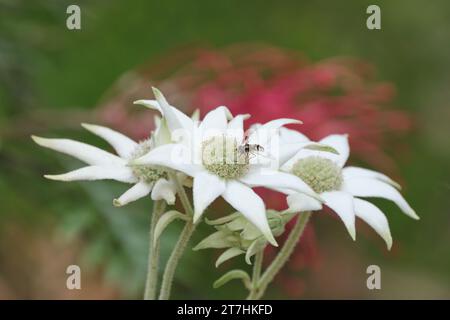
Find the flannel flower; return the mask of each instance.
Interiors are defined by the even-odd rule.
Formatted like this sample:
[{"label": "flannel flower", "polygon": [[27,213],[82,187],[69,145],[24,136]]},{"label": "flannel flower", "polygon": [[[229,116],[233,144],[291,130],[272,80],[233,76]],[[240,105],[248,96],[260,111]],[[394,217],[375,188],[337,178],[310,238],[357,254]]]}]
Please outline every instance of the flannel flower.
[{"label": "flannel flower", "polygon": [[[293,157],[281,166],[282,171],[289,172],[299,177],[321,196],[325,205],[332,209],[341,219],[354,241],[356,236],[355,225],[355,216],[360,218],[372,227],[385,240],[388,250],[392,245],[392,239],[387,218],[381,210],[371,203],[360,198],[384,198],[392,201],[407,215],[418,221],[419,217],[406,201],[399,192],[400,186],[386,175],[372,170],[352,166],[344,167],[349,156],[350,150],[347,135],[340,135],[334,134],[323,138],[320,143],[328,145],[337,150],[338,154],[307,150],[301,150]],[[320,210],[322,206],[319,202],[294,191],[284,190],[289,194],[287,198],[288,204],[291,211],[297,211]],[[310,141],[306,136],[294,130],[284,129],[280,133],[281,141],[298,142],[305,142]]]},{"label": "flannel flower", "polygon": [[[153,89],[157,100],[142,100],[135,102],[157,110],[164,115],[175,143],[163,145],[152,150],[147,154],[132,161],[132,165],[159,166],[178,171],[193,177],[194,222],[198,220],[209,205],[216,199],[221,196],[235,209],[240,212],[259,229],[271,244],[277,245],[268,224],[265,205],[262,199],[253,191],[252,187],[264,187],[276,190],[291,190],[320,201],[320,197],[305,183],[294,175],[277,170],[258,163],[258,156],[242,152],[242,147],[244,143],[261,146],[261,150],[267,150],[278,137],[278,129],[287,124],[299,123],[299,121],[290,119],[278,119],[259,126],[244,141],[244,129],[243,122],[249,115],[238,115],[234,118],[225,106],[218,107],[207,114],[201,122],[194,121],[169,104],[159,90]],[[284,146],[278,146],[277,160],[284,161],[296,154],[300,149],[320,147],[321,145],[309,141],[305,142],[288,143]]]},{"label": "flannel flower", "polygon": [[70,139],[50,139],[32,136],[33,140],[39,145],[74,157],[89,165],[67,173],[55,175],[45,175],[47,179],[62,181],[97,180],[113,180],[135,184],[112,203],[116,206],[122,206],[146,196],[151,193],[152,200],[163,200],[172,205],[175,201],[175,183],[169,179],[167,172],[162,167],[154,166],[144,166],[130,165],[130,161],[140,157],[159,145],[169,142],[170,134],[163,119],[156,118],[157,128],[150,138],[140,142],[136,142],[122,134],[106,127],[89,124],[81,124],[84,128],[107,141],[116,150],[117,156],[111,153],[90,145]]}]

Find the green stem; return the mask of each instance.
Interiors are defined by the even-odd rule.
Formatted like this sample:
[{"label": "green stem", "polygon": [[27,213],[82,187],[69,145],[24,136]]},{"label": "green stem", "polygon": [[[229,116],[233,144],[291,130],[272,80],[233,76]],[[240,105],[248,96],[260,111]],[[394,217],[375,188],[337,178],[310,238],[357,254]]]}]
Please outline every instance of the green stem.
[{"label": "green stem", "polygon": [[260,279],[261,272],[263,259],[264,251],[264,247],[262,250],[257,253],[256,252],[253,268],[252,279],[252,283],[251,290],[248,296],[247,295],[247,300],[251,300],[255,299],[255,298],[258,293],[258,283]]},{"label": "green stem", "polygon": [[260,279],[258,285],[258,291],[253,298],[255,299],[259,299],[263,296],[266,289],[268,285],[285,264],[291,255],[304,230],[307,223],[311,215],[311,212],[304,212],[299,215],[295,224],[283,246],[274,260],[273,260]]},{"label": "green stem", "polygon": [[193,217],[194,213],[191,204],[183,186],[178,178],[175,173],[170,173],[169,175],[176,185],[178,195],[182,204],[186,214],[191,217]]},{"label": "green stem", "polygon": [[168,300],[170,296],[174,275],[179,261],[186,247],[188,242],[194,231],[196,226],[192,221],[188,221],[185,226],[167,262],[163,277],[159,298],[159,300]]},{"label": "green stem", "polygon": [[144,300],[154,300],[156,297],[156,291],[158,278],[159,258],[159,250],[160,252],[159,240],[153,245],[153,240],[155,228],[158,220],[163,213],[165,209],[166,205],[165,201],[161,200],[159,201],[155,201],[153,205],[153,211],[151,219],[149,237],[149,247],[148,264],[146,282],[144,297]]},{"label": "green stem", "polygon": [[192,218],[193,216],[193,210],[190,202],[187,196],[184,188],[179,180],[173,172],[170,177],[175,181],[178,195],[186,213],[192,220],[187,221],[173,250],[167,262],[165,270],[163,276],[161,288],[159,298],[159,300],[165,300],[169,299],[174,276],[178,263],[198,223],[193,223]]}]

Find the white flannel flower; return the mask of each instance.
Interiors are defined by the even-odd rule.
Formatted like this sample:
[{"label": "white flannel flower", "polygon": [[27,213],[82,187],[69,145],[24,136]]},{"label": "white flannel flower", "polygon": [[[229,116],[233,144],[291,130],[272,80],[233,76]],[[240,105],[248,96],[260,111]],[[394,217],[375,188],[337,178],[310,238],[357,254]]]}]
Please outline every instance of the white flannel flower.
[{"label": "white flannel flower", "polygon": [[[349,166],[343,167],[349,156],[350,149],[347,135],[340,135],[334,134],[324,138],[319,142],[330,146],[339,151],[338,155],[319,151],[301,150],[293,157],[281,166],[281,170],[292,173],[299,177],[321,196],[325,205],[332,209],[342,220],[353,240],[355,240],[355,216],[359,217],[373,228],[385,241],[389,250],[392,245],[392,239],[387,218],[381,210],[371,203],[359,198],[367,198],[374,197],[387,199],[392,201],[407,215],[415,219],[419,219],[415,212],[405,200],[398,190],[400,186],[384,174],[363,168]],[[291,211],[298,211],[320,210],[322,204],[295,191],[290,191],[287,200]],[[296,131],[282,128],[281,141],[298,142],[305,142],[310,141],[307,137]]]},{"label": "white flannel flower", "polygon": [[170,180],[164,168],[156,166],[145,166],[129,165],[131,161],[144,155],[154,148],[170,141],[170,135],[163,119],[158,119],[157,128],[151,138],[140,142],[136,142],[122,134],[106,127],[89,124],[81,124],[84,128],[107,141],[117,151],[116,155],[84,143],[69,139],[50,139],[32,136],[33,140],[39,145],[74,157],[89,165],[64,174],[44,176],[49,179],[63,181],[96,180],[104,180],[108,179],[135,184],[118,198],[113,201],[114,206],[122,206],[150,194],[153,200],[164,200],[169,204],[174,204],[176,191],[174,182]]},{"label": "white flannel flower", "polygon": [[[227,108],[222,106],[215,109],[208,113],[199,125],[185,116],[181,122],[180,117],[169,105],[160,92],[155,90],[156,101],[139,102],[154,107],[162,112],[167,119],[172,118],[174,123],[183,130],[177,135],[179,143],[168,144],[154,149],[144,156],[131,162],[137,165],[161,166],[182,172],[193,178],[194,221],[198,220],[209,205],[217,198],[221,196],[234,208],[241,213],[262,232],[269,242],[276,245],[266,217],[266,208],[264,202],[251,188],[260,186],[276,190],[287,189],[302,193],[307,197],[320,198],[309,186],[296,176],[258,165],[255,157],[242,152],[239,147],[243,145],[244,137],[243,122],[249,115],[239,115],[233,118]],[[271,144],[273,138],[278,138],[276,133],[281,126],[300,121],[288,119],[278,119],[260,126],[249,136],[248,143],[257,144],[264,148]],[[307,143],[289,144],[287,148],[280,147],[279,153],[282,158],[291,157],[303,147],[313,143]],[[172,116],[166,116],[172,112]]]}]

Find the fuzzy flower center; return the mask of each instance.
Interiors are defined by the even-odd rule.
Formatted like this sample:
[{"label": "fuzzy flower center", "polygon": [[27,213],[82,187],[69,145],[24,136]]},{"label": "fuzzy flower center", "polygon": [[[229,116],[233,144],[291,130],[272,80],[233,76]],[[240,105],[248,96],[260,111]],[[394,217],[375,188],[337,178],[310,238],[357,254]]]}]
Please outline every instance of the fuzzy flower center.
[{"label": "fuzzy flower center", "polygon": [[235,179],[241,177],[247,172],[249,167],[248,162],[248,156],[245,154],[239,151],[237,142],[234,137],[220,136],[216,136],[206,140],[202,144],[202,158],[203,166],[210,172],[224,179]]},{"label": "fuzzy flower center", "polygon": [[[147,183],[154,183],[162,178],[167,179],[168,177],[167,172],[162,168],[157,166],[139,165],[135,165],[131,167],[133,173],[138,179]],[[152,143],[151,139],[147,139],[140,142],[134,151],[131,156],[131,160],[139,158],[143,156],[149,152],[152,148]]]},{"label": "fuzzy flower center", "polygon": [[306,158],[300,159],[293,166],[292,172],[310,186],[315,192],[319,193],[336,190],[340,189],[343,180],[341,170],[334,162],[326,158],[315,156],[311,156]]}]

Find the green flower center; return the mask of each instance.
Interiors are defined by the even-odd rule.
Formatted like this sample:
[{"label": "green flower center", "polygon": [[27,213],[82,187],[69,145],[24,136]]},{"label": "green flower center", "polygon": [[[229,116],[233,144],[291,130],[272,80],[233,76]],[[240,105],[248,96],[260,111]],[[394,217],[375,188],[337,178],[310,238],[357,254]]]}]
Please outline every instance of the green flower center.
[{"label": "green flower center", "polygon": [[[156,166],[138,165],[132,165],[132,171],[135,177],[139,178],[138,179],[147,183],[154,183],[161,178],[167,179],[168,175],[166,171],[160,167]],[[131,160],[133,160],[141,157],[148,153],[152,148],[152,142],[150,138],[149,139],[141,141],[138,145],[134,151],[131,156]]]},{"label": "green flower center", "polygon": [[204,141],[202,145],[202,158],[203,166],[210,172],[224,179],[236,179],[244,175],[248,170],[249,166],[248,161],[248,157],[246,154],[239,151],[237,142],[234,137],[220,136],[216,136]]},{"label": "green flower center", "polygon": [[341,168],[337,166],[334,162],[326,158],[315,156],[311,156],[306,158],[300,159],[293,165],[292,173],[300,178],[312,188],[315,192],[319,193],[336,190],[339,190],[342,185],[343,178],[342,177]]}]

